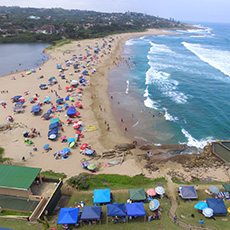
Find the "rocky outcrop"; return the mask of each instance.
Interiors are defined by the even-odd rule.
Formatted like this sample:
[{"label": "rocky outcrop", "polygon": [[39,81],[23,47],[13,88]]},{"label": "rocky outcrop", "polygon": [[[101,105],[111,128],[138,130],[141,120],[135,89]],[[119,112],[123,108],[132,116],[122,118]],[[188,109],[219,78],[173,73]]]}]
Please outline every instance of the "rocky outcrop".
[{"label": "rocky outcrop", "polygon": [[132,149],[136,148],[135,147],[135,145],[133,144],[125,143],[123,144],[119,144],[114,146],[114,149],[118,151],[126,151]]}]

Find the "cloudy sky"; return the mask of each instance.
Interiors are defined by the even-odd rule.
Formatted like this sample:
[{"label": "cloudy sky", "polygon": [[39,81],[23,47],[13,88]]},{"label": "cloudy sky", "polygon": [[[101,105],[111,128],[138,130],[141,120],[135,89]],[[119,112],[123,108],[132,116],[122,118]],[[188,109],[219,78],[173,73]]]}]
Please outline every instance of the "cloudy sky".
[{"label": "cloudy sky", "polygon": [[124,12],[128,11],[146,13],[150,15],[158,16],[166,18],[174,18],[175,20],[195,22],[230,22],[230,0],[0,0],[0,5],[11,6],[31,7],[44,8],[53,8],[60,7],[66,9],[70,9],[91,10],[103,12]]}]

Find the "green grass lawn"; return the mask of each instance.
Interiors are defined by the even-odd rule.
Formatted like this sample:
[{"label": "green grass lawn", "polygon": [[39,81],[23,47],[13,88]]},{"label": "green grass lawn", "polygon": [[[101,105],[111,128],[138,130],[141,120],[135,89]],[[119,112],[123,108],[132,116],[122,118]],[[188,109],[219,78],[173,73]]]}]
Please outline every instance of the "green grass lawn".
[{"label": "green grass lawn", "polygon": [[[177,201],[178,205],[178,207],[176,213],[179,219],[186,223],[196,226],[200,226],[199,224],[199,220],[202,219],[204,220],[204,227],[215,229],[219,230],[219,229],[223,230],[227,229],[226,230],[230,228],[229,222],[230,220],[230,213],[225,216],[215,216],[215,220],[209,218],[205,218],[203,214],[198,212],[198,210],[194,208],[195,204],[202,200],[206,200],[206,198],[212,198],[212,197],[204,192],[204,189],[198,189],[197,193],[199,199],[197,200],[189,201],[185,201],[178,197]],[[226,208],[230,207],[230,199],[224,201],[225,203]],[[193,219],[190,214],[194,214],[195,216]],[[220,185],[220,183],[216,183],[216,185]],[[207,189],[209,186],[211,185],[207,185]],[[224,191],[224,189],[221,190]]]}]

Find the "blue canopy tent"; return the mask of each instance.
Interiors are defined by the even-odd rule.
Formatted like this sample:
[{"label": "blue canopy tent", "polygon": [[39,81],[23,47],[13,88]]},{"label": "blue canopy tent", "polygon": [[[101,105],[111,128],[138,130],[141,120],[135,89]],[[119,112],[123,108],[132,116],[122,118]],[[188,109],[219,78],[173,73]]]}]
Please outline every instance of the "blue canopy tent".
[{"label": "blue canopy tent", "polygon": [[142,202],[138,203],[126,203],[127,216],[144,216],[146,215],[144,207]]},{"label": "blue canopy tent", "polygon": [[57,224],[76,224],[78,220],[79,208],[61,208],[58,219]]},{"label": "blue canopy tent", "polygon": [[110,203],[110,189],[96,189],[94,190],[93,203],[95,204]]},{"label": "blue canopy tent", "polygon": [[213,215],[226,215],[228,213],[225,205],[223,199],[219,198],[218,199],[214,198],[207,198],[206,200],[209,208],[213,209]]},{"label": "blue canopy tent", "polygon": [[41,108],[41,106],[39,105],[34,105],[33,107],[32,105],[31,113],[36,113],[40,112]]},{"label": "blue canopy tent", "polygon": [[179,188],[182,199],[197,199],[198,197],[197,193],[194,187],[195,186],[182,186]]},{"label": "blue canopy tent", "polygon": [[26,102],[24,101],[20,101],[16,103],[15,106],[21,106]]},{"label": "blue canopy tent", "polygon": [[111,217],[117,216],[119,217],[126,216],[126,212],[124,203],[120,204],[107,204],[107,216],[113,216]]},{"label": "blue canopy tent", "polygon": [[67,114],[68,116],[75,115],[76,114],[76,110],[75,107],[71,106],[72,107],[67,108]]},{"label": "blue canopy tent", "polygon": [[57,134],[58,132],[58,128],[54,128],[56,129],[53,129],[48,132],[48,136],[50,136],[52,134]]},{"label": "blue canopy tent", "polygon": [[91,206],[84,206],[82,210],[81,220],[100,220],[101,218],[101,207],[97,206],[99,207]]},{"label": "blue canopy tent", "polygon": [[21,97],[20,95],[16,95],[18,96],[14,96],[12,100],[14,101],[18,101]]},{"label": "blue canopy tent", "polygon": [[51,130],[58,127],[59,125],[59,123],[57,122],[54,123],[49,125],[49,129]]}]

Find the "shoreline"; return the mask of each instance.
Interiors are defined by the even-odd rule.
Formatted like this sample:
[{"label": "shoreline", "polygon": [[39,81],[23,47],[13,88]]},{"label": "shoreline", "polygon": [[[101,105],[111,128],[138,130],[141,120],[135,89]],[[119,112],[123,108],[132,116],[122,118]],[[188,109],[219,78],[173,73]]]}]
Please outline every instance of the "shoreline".
[{"label": "shoreline", "polygon": [[[73,150],[69,160],[55,160],[53,153],[61,150],[65,145],[58,140],[54,143],[47,140],[46,133],[48,130],[49,122],[42,120],[40,116],[36,117],[28,113],[33,105],[28,104],[28,98],[36,93],[40,94],[41,101],[47,96],[56,97],[50,91],[51,88],[56,90],[57,86],[50,87],[48,91],[42,91],[37,86],[53,76],[57,76],[59,72],[55,69],[58,63],[64,65],[64,60],[71,58],[73,53],[69,54],[65,53],[66,50],[75,50],[77,53],[82,52],[87,45],[95,46],[96,43],[100,44],[102,39],[93,39],[91,40],[74,41],[73,43],[58,47],[53,50],[47,50],[47,54],[52,57],[42,65],[36,69],[36,73],[25,77],[16,76],[16,81],[12,81],[8,76],[13,74],[5,75],[0,77],[0,84],[9,87],[9,94],[1,94],[1,100],[7,101],[7,110],[1,109],[2,115],[0,121],[3,124],[7,122],[5,118],[10,113],[12,104],[9,99],[14,95],[21,94],[26,90],[30,90],[31,94],[25,97],[27,106],[25,110],[26,116],[19,114],[14,116],[15,124],[12,130],[6,130],[0,133],[0,146],[5,149],[5,157],[13,158],[13,163],[19,165],[31,167],[41,167],[43,171],[52,170],[60,173],[64,173],[70,177],[86,171],[80,166],[81,162],[85,159],[92,163],[97,163],[99,170],[97,173],[114,174],[119,174],[132,176],[143,173],[148,176],[155,177],[163,176],[159,171],[150,173],[135,159],[136,157],[128,155],[123,163],[112,167],[107,167],[111,160],[107,159],[91,159],[86,156],[82,156],[79,152],[79,147]],[[112,61],[118,62],[124,47],[125,42],[133,37],[140,36],[167,34],[173,34],[154,29],[146,32],[112,35],[116,39],[112,44],[111,53],[100,58],[101,62],[96,68],[96,72],[88,77],[91,85],[84,88],[82,100],[83,110],[80,110],[81,118],[85,127],[92,125],[100,129],[92,132],[83,132],[84,136],[80,143],[88,142],[94,150],[100,155],[106,150],[110,150],[117,144],[132,142],[121,129],[119,124],[114,116],[112,109],[112,105],[108,91],[108,71],[115,67]],[[23,144],[22,132],[26,129],[26,125],[29,129],[34,127],[41,132],[41,138],[37,137],[33,140],[38,150],[37,152],[33,152],[31,156],[29,154],[32,148]],[[60,135],[66,134],[67,138],[74,136],[73,127],[63,125],[65,132]],[[58,83],[60,83],[62,90],[57,92],[64,96],[65,90],[66,82],[58,79]],[[48,142],[53,149],[51,153],[44,153],[43,147]],[[134,149],[132,151],[134,155],[141,153],[146,155],[146,150]],[[61,112],[54,115],[59,116],[61,120],[65,122],[65,118]],[[71,76],[67,76],[68,80],[73,78],[78,79],[78,74]],[[36,79],[36,75],[44,75],[44,79]],[[21,159],[24,154],[27,160],[23,163]],[[48,105],[44,105],[44,111],[48,109]],[[107,124],[109,123],[110,130],[107,132]],[[162,158],[157,154],[155,158]],[[15,73],[18,75],[24,71]],[[80,43],[81,47],[76,46]],[[174,163],[171,165],[176,168]],[[120,158],[115,161],[119,162]]]}]

